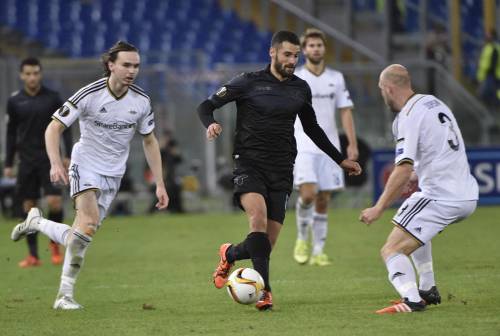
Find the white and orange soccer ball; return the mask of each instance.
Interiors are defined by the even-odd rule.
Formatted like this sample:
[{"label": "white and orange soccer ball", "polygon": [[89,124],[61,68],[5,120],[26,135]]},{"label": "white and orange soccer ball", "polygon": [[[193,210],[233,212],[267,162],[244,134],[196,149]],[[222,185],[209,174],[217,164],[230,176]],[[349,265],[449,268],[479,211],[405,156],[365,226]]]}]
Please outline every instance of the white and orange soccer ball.
[{"label": "white and orange soccer ball", "polygon": [[261,296],[264,288],[264,281],[260,274],[252,268],[238,268],[230,275],[226,284],[229,295],[236,302],[242,304],[251,304],[257,302]]}]

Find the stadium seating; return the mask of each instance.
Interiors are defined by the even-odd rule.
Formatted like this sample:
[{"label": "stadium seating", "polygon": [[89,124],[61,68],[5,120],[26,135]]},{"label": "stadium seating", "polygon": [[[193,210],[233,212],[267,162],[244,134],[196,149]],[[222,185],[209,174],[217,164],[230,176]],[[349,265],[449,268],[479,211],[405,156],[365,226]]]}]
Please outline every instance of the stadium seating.
[{"label": "stadium seating", "polygon": [[[462,48],[463,70],[465,76],[474,80],[478,57],[484,36],[483,15],[483,1],[467,0],[463,0],[460,4],[461,17],[462,23],[462,29],[468,36],[463,39]],[[448,0],[434,0],[427,2],[428,14],[428,28],[439,22],[446,28],[448,28],[449,17]],[[403,5],[404,28],[406,33],[418,33],[420,28],[419,25],[419,5],[422,0],[407,0],[401,2]],[[372,12],[377,11],[377,0],[353,0],[353,6],[354,10],[359,11]]]},{"label": "stadium seating", "polygon": [[125,39],[136,45],[144,56],[143,62],[162,62],[177,66],[195,66],[196,60],[192,57],[179,57],[174,55],[190,50],[201,50],[206,52],[207,58],[204,66],[211,66],[217,62],[233,63],[244,62],[266,62],[268,58],[267,49],[271,34],[259,31],[253,23],[243,21],[232,11],[222,9],[217,0],[147,0],[143,1],[129,0],[96,0],[92,1],[70,0],[5,0],[0,2],[0,25],[22,32],[27,39],[41,43],[46,47],[75,58],[96,56],[119,39]]}]

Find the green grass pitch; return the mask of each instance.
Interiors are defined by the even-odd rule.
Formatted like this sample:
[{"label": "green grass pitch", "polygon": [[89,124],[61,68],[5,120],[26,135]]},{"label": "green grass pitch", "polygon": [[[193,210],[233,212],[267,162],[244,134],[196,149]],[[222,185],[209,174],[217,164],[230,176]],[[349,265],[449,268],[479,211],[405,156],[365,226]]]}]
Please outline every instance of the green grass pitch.
[{"label": "green grass pitch", "polygon": [[[485,207],[478,209],[471,218],[444,231],[433,241],[434,263],[438,285],[444,302],[421,313],[380,316],[373,313],[398,296],[387,279],[386,270],[379,256],[379,250],[392,226],[389,222],[393,211],[388,211],[381,220],[369,227],[358,222],[359,210],[336,209],[330,213],[330,227],[326,250],[334,264],[323,268],[296,265],[291,254],[295,237],[294,213],[288,214],[279,242],[272,254],[271,271],[275,309],[271,312],[259,312],[252,306],[243,306],[232,302],[224,289],[216,290],[211,281],[211,274],[217,262],[216,252],[221,242],[239,242],[247,233],[245,214],[161,215],[146,217],[115,217],[106,221],[91,245],[77,284],[76,299],[86,307],[83,311],[64,312],[51,310],[59,282],[60,268],[50,264],[46,237],[40,237],[43,266],[35,269],[19,270],[17,263],[26,253],[26,242],[12,243],[8,237],[15,222],[1,219],[0,232],[0,335],[254,335],[500,335],[500,207]],[[154,309],[143,309],[144,304],[151,305]]]}]

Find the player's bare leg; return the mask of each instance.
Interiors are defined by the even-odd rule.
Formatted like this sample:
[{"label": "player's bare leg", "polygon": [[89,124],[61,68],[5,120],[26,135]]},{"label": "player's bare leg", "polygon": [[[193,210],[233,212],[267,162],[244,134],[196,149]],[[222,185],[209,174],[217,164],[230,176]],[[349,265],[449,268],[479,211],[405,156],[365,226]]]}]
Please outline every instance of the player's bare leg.
[{"label": "player's bare leg", "polygon": [[299,196],[296,203],[296,214],[297,234],[297,238],[294,249],[294,259],[300,264],[305,264],[309,258],[309,231],[313,223],[313,216],[314,206],[317,190],[315,183],[305,183],[300,185],[299,190]]},{"label": "player's bare leg", "polygon": [[324,252],[324,248],[327,237],[328,227],[328,206],[331,196],[331,191],[321,191],[316,195],[315,210],[313,215],[312,232],[312,239],[313,245],[312,254],[310,260],[310,265],[325,266],[330,265],[331,263],[328,257]]},{"label": "player's bare leg", "polygon": [[95,190],[91,190],[78,195],[75,199],[76,215],[71,233],[67,238],[67,247],[63,266],[59,291],[55,302],[53,308],[66,310],[73,309],[80,309],[83,307],[74,300],[74,287],[78,275],[83,264],[86,251],[97,229],[99,221],[99,212]]}]

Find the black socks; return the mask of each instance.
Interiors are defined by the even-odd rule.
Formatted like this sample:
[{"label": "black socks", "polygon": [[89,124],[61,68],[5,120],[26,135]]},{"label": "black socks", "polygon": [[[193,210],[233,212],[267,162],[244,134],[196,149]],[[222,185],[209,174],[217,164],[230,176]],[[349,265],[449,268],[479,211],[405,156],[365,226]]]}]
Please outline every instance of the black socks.
[{"label": "black socks", "polygon": [[[49,211],[47,220],[48,219],[57,223],[63,223],[64,213],[62,209],[58,211]],[[56,243],[52,240],[51,241],[52,243]]]}]

